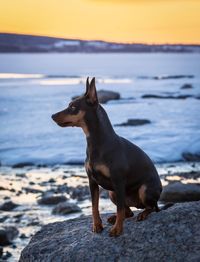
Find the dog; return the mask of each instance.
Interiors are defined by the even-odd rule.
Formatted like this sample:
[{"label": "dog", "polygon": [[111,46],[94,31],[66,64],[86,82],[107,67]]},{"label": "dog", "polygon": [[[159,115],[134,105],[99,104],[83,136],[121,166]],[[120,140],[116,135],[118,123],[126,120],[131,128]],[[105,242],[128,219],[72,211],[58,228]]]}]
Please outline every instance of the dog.
[{"label": "dog", "polygon": [[87,144],[85,167],[88,177],[92,203],[93,228],[93,232],[100,233],[103,229],[102,221],[99,212],[99,186],[109,191],[109,196],[112,202],[117,206],[117,213],[108,218],[108,222],[113,225],[109,233],[110,236],[115,237],[123,233],[123,223],[125,218],[133,217],[133,213],[129,207],[134,207],[144,209],[137,217],[138,221],[146,219],[149,214],[154,211],[160,211],[157,204],[162,190],[162,185],[156,169],[152,161],[143,150],[124,138],[117,135],[112,126],[107,114],[104,109],[99,103],[94,78],[89,83],[89,78],[87,78],[86,85],[86,90],[85,94],[72,101],[66,109],[57,113],[52,115],[52,119],[61,127],[68,127],[70,126],[81,127],[86,136]]}]

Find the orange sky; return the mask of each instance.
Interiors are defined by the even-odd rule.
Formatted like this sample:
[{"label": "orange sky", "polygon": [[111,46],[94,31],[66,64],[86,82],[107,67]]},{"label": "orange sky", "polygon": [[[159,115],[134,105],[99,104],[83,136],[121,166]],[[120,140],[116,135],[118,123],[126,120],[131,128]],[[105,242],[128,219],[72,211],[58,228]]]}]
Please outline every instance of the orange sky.
[{"label": "orange sky", "polygon": [[12,32],[30,34],[55,36],[69,38],[94,39],[123,42],[165,43],[200,43],[200,0],[0,0],[0,32]]}]

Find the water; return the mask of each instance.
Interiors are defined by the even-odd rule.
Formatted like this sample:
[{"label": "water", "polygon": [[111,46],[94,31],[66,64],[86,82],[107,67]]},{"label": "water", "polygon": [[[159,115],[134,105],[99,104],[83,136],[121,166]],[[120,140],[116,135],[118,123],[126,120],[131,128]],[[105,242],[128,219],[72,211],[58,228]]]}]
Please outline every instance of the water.
[{"label": "water", "polygon": [[[123,99],[118,101],[111,101],[104,106],[113,124],[118,124],[124,122],[129,118],[143,118],[151,120],[151,124],[135,127],[115,127],[116,132],[132,141],[146,151],[155,162],[170,162],[182,160],[182,152],[200,153],[200,119],[199,108],[200,100],[194,97],[200,96],[200,54],[158,54],[0,54],[0,160],[2,165],[11,165],[22,162],[31,162],[35,164],[45,164],[49,165],[84,161],[86,144],[83,132],[77,128],[59,128],[51,119],[52,114],[65,108],[70,101],[72,96],[82,94],[85,90],[85,80],[87,76],[95,76],[97,80],[97,89],[119,91]],[[184,100],[180,99],[142,99],[143,94],[170,95],[188,94],[195,96]],[[195,88],[189,89],[179,89],[184,83],[190,83]],[[172,76],[168,79],[154,79],[161,76]],[[172,77],[177,75],[182,75],[181,79]]]}]

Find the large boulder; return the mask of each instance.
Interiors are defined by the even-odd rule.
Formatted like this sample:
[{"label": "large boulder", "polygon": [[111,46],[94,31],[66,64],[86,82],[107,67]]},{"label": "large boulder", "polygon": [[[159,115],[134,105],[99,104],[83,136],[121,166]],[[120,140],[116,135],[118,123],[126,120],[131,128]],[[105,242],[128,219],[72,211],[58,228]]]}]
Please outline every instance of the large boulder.
[{"label": "large boulder", "polygon": [[99,102],[102,103],[106,103],[111,100],[119,100],[120,98],[120,94],[117,92],[106,90],[99,90],[97,93]]},{"label": "large boulder", "polygon": [[[120,94],[117,92],[112,91],[108,90],[100,90],[96,92],[98,93],[97,94],[99,102],[103,104],[106,103],[111,100],[119,100],[120,98]],[[79,97],[80,96],[76,96],[72,97],[72,99],[73,100]]]},{"label": "large boulder", "polygon": [[174,182],[176,183],[171,183],[163,188],[163,190],[160,199],[161,201],[170,202],[179,202],[196,201],[200,200],[200,184],[184,184],[180,182]]},{"label": "large boulder", "polygon": [[104,231],[100,234],[96,234],[91,231],[92,224],[92,220],[90,216],[84,217],[62,222],[58,222],[46,225],[38,232],[34,235],[30,242],[21,253],[20,262],[36,262],[43,261],[48,262],[52,261],[56,262],[77,261],[137,261],[143,262],[144,261],[200,261],[200,247],[199,243],[200,235],[200,202],[185,203],[177,204],[165,210],[158,213],[153,213],[144,221],[140,222],[136,222],[134,218],[127,219],[124,225],[124,234],[114,239],[109,237],[109,231],[111,227],[106,221],[108,215],[102,215],[104,226]]},{"label": "large boulder", "polygon": [[138,126],[148,124],[152,123],[151,122],[151,121],[147,119],[128,119],[127,122],[126,122],[119,124],[115,124],[115,126]]}]

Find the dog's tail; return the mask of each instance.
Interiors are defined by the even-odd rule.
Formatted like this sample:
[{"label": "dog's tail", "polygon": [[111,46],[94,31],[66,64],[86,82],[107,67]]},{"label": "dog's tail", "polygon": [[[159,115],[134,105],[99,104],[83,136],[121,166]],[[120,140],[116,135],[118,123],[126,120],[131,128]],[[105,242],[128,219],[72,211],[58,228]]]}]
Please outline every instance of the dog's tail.
[{"label": "dog's tail", "polygon": [[165,204],[160,208],[159,209],[158,205],[157,203],[155,208],[157,213],[158,212],[165,210],[174,205],[174,203],[170,202],[169,202]]}]

